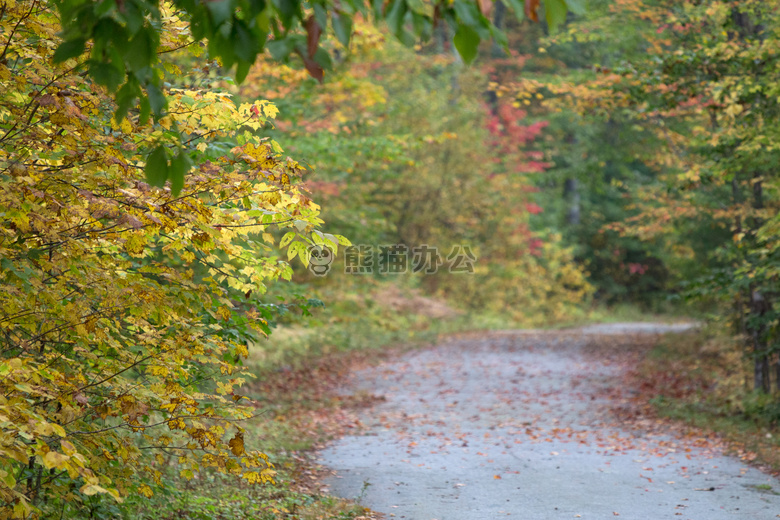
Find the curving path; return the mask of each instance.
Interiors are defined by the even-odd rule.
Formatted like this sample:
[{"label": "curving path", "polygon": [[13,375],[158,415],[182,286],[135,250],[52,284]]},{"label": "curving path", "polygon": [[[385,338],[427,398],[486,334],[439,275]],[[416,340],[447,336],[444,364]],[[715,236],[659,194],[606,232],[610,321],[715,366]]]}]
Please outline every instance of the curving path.
[{"label": "curving path", "polygon": [[506,517],[533,520],[580,518],[653,520],[670,519],[705,520],[737,519],[766,520],[780,517],[780,482],[725,455],[705,438],[676,438],[668,434],[645,434],[616,425],[608,410],[608,392],[619,368],[597,360],[582,351],[589,334],[649,334],[684,330],[688,325],[634,324],[595,325],[562,333],[523,331],[491,332],[476,338],[452,340],[429,349],[408,354],[399,360],[356,373],[349,388],[384,396],[386,400],[365,411],[361,419],[368,428],[360,435],[341,438],[320,453],[321,463],[335,471],[328,483],[332,494],[354,499],[389,518],[417,520],[493,520]]}]

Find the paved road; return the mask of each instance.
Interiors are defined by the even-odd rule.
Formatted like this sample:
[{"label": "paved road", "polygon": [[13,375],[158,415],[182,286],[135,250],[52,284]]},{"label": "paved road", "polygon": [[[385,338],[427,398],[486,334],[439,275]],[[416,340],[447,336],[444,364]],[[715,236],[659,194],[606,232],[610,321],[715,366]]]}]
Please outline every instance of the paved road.
[{"label": "paved road", "polygon": [[766,520],[780,517],[780,482],[725,455],[706,438],[675,438],[668,434],[643,434],[620,426],[608,412],[607,390],[613,382],[618,368],[585,355],[581,350],[589,334],[658,333],[683,327],[645,324],[615,324],[589,327],[565,334],[504,331],[477,338],[455,340],[355,374],[349,388],[384,396],[387,400],[366,411],[361,419],[369,428],[361,435],[344,437],[320,453],[322,463],[337,473],[328,483],[333,494],[348,498],[360,498],[361,503],[392,518],[416,520],[493,520],[506,517],[533,520],[581,518],[654,520],[667,519],[708,520],[735,519]]}]

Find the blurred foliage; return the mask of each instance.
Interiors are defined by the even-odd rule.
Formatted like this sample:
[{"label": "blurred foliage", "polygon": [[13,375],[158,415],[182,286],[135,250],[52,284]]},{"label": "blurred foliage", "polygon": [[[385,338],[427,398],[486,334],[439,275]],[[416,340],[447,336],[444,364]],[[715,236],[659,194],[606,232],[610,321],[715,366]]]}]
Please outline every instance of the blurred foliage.
[{"label": "blurred foliage", "polygon": [[[528,173],[544,167],[532,152],[516,144],[519,137],[531,148],[545,125],[524,125],[524,112],[508,105],[494,110],[483,101],[487,85],[478,71],[463,68],[452,56],[435,52],[416,54],[384,39],[369,27],[357,25],[351,50],[323,88],[291,70],[269,75],[267,65],[250,72],[246,86],[239,91],[242,97],[265,96],[276,100],[287,117],[276,123],[278,135],[295,143],[291,149],[299,156],[316,157],[314,178],[306,184],[323,204],[323,216],[335,230],[350,237],[353,243],[372,246],[377,254],[379,246],[399,245],[410,250],[424,245],[437,248],[438,259],[428,266],[432,272],[412,272],[412,261],[403,283],[421,287],[430,295],[440,295],[461,308],[500,310],[527,323],[556,322],[578,311],[591,292],[582,269],[574,264],[571,251],[561,245],[560,235],[543,231],[535,233],[529,228],[529,216],[538,209],[529,199]],[[454,273],[453,252],[465,253],[466,247],[476,260],[462,263],[463,273]],[[385,259],[380,254],[374,260],[374,276]]]},{"label": "blurred foliage", "polygon": [[[536,118],[549,122],[546,159],[554,165],[538,178],[539,200],[549,204],[560,193],[554,214],[537,218],[535,224],[563,229],[565,239],[576,247],[577,257],[587,265],[600,298],[651,303],[668,295],[720,305],[719,319],[730,322],[754,365],[753,387],[765,393],[780,382],[780,312],[776,303],[780,288],[778,215],[777,138],[777,88],[778,24],[776,2],[711,2],[704,4],[633,0],[618,3],[594,1],[584,15],[571,19],[564,30],[544,38],[538,52],[525,56],[517,69],[495,68],[491,85],[496,97],[510,97],[527,108]],[[516,48],[531,49],[522,34]]]}]

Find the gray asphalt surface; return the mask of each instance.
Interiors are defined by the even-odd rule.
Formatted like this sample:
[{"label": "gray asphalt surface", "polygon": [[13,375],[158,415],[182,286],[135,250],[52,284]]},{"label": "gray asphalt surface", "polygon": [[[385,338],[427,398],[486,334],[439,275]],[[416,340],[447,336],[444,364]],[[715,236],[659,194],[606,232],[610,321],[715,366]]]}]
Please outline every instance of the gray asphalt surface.
[{"label": "gray asphalt surface", "polygon": [[738,519],[764,520],[780,518],[780,482],[734,458],[727,457],[703,438],[676,438],[668,434],[644,434],[619,427],[609,413],[604,390],[613,385],[618,368],[591,358],[580,352],[586,334],[656,333],[683,330],[685,325],[635,324],[593,325],[565,335],[505,331],[478,338],[455,340],[355,374],[348,391],[367,391],[387,399],[364,412],[361,420],[369,427],[360,435],[341,438],[320,453],[321,463],[336,472],[327,483],[333,494],[354,500],[389,517],[416,520],[490,520],[507,517],[532,520],[555,519],[670,519],[705,520]]}]

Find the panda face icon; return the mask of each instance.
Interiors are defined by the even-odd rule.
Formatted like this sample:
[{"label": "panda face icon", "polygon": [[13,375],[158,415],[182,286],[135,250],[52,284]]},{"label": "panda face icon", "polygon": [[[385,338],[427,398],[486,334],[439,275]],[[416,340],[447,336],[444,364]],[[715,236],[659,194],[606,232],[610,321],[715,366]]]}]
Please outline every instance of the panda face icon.
[{"label": "panda face icon", "polygon": [[323,245],[313,245],[308,248],[310,255],[309,265],[308,268],[315,276],[325,276],[329,271],[334,258],[333,252],[327,247]]}]

